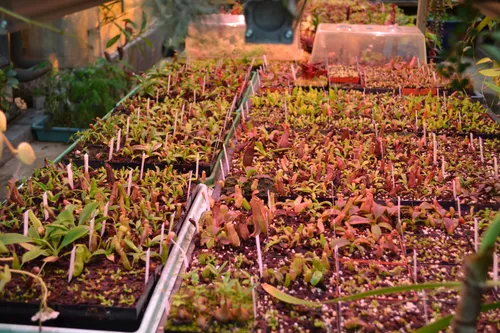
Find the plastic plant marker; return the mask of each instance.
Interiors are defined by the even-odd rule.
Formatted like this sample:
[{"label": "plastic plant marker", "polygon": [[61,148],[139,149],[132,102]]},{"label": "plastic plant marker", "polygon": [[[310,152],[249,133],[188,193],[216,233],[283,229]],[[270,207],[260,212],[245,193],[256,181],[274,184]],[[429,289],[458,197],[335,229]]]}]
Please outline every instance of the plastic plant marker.
[{"label": "plastic plant marker", "polygon": [[415,248],[413,251],[413,268],[414,282],[417,283],[417,271],[418,273],[417,264],[417,254]]},{"label": "plastic plant marker", "polygon": [[168,78],[167,88],[167,92],[168,96],[170,94],[171,80],[171,76],[169,73]]},{"label": "plastic plant marker", "polygon": [[224,169],[223,165],[222,160],[219,160],[220,168],[221,168],[221,172],[222,180],[225,181],[225,176]]},{"label": "plastic plant marker", "polygon": [[403,87],[399,86],[399,94],[401,97],[402,93],[402,88]]},{"label": "plastic plant marker", "polygon": [[470,133],[470,146],[471,150],[474,150],[474,144],[473,133]]},{"label": "plastic plant marker", "polygon": [[436,134],[434,133],[432,133],[433,143],[433,161],[436,166],[437,163],[437,143]]},{"label": "plastic plant marker", "polygon": [[441,170],[443,178],[444,179],[446,175],[445,169],[446,167],[444,155],[442,155],[441,158]]},{"label": "plastic plant marker", "polygon": [[477,253],[478,249],[479,239],[478,232],[478,222],[477,218],[474,218],[474,248]]},{"label": "plastic plant marker", "polygon": [[73,276],[74,271],[74,267],[76,254],[76,246],[73,246],[73,248],[71,252],[70,259],[70,263],[68,273],[68,283],[70,283]]},{"label": "plastic plant marker", "polygon": [[161,245],[163,245],[165,224],[166,223],[162,222],[161,227],[160,239],[159,246],[159,251],[160,257],[162,254],[162,250],[163,246]]},{"label": "plastic plant marker", "polygon": [[141,165],[140,172],[140,180],[142,180],[143,179],[144,167],[146,156],[146,155],[144,152],[142,155]]},{"label": "plastic plant marker", "polygon": [[446,91],[443,91],[444,101],[444,105],[447,110],[447,100]]},{"label": "plastic plant marker", "polygon": [[429,323],[429,318],[427,306],[427,299],[425,290],[423,290],[421,291],[422,297],[422,299],[424,311],[424,315],[426,323],[426,324]]},{"label": "plastic plant marker", "polygon": [[23,214],[23,234],[24,236],[28,236],[29,222],[29,212],[27,211],[26,210]]},{"label": "plastic plant marker", "polygon": [[254,279],[252,276],[250,279],[252,290],[252,298],[253,306],[254,318],[257,318],[257,299],[255,291]]},{"label": "plastic plant marker", "polygon": [[418,111],[416,111],[415,114],[415,127],[417,133],[418,130]]},{"label": "plastic plant marker", "polygon": [[108,217],[109,203],[110,202],[107,202],[104,208],[103,215],[104,217]]},{"label": "plastic plant marker", "polygon": [[498,178],[498,173],[499,175],[498,168],[498,161],[496,155],[494,158],[493,156],[494,166],[494,174],[495,178]]},{"label": "plastic plant marker", "polygon": [[271,199],[270,192],[268,189],[267,193],[268,203],[269,211],[273,212],[272,211]]},{"label": "plastic plant marker", "polygon": [[173,135],[174,140],[175,138],[176,132],[177,122],[178,112],[176,112],[175,117],[174,124]]},{"label": "plastic plant marker", "polygon": [[113,155],[114,142],[114,138],[111,138],[109,144],[109,150],[108,161],[110,161],[112,159]]},{"label": "plastic plant marker", "polygon": [[130,196],[131,194],[132,179],[133,171],[131,170],[129,170],[129,173],[127,187],[127,196]]},{"label": "plastic plant marker", "polygon": [[288,110],[286,96],[284,99],[284,104],[285,116],[285,120],[288,121]]},{"label": "plastic plant marker", "polygon": [[427,134],[426,123],[424,120],[423,125],[423,133],[424,145],[427,145]]},{"label": "plastic plant marker", "polygon": [[[335,261],[335,265],[337,281],[341,278],[339,276],[340,268],[339,258],[338,251],[338,245],[335,245],[334,251]],[[337,284],[337,289],[339,298],[340,296],[340,286],[338,282]]]},{"label": "plastic plant marker", "polygon": [[119,129],[117,135],[116,150],[116,152],[119,152],[121,143],[121,129]]},{"label": "plastic plant marker", "polygon": [[125,143],[128,139],[130,126],[130,117],[127,117],[126,128],[126,134]]},{"label": "plastic plant marker", "polygon": [[457,197],[457,201],[458,215],[460,219],[461,216],[461,206],[460,197]]},{"label": "plastic plant marker", "polygon": [[[342,312],[341,303],[340,300],[337,304],[337,332],[342,332],[342,317],[341,310]],[[338,286],[338,295],[340,298],[340,286]]]},{"label": "plastic plant marker", "polygon": [[263,266],[261,248],[260,237],[259,233],[257,236],[256,234],[256,244],[258,257],[258,261],[260,277],[262,278],[263,276]]},{"label": "plastic plant marker", "polygon": [[199,178],[199,152],[197,152],[196,155],[196,159],[195,176],[196,178],[194,179],[198,180]]},{"label": "plastic plant marker", "polygon": [[401,198],[399,195],[397,199],[398,205],[397,204],[398,219],[398,226],[401,227]]},{"label": "plastic plant marker", "polygon": [[92,243],[94,230],[95,224],[95,216],[90,220],[89,233],[89,245],[88,247],[91,252],[92,249]]},{"label": "plastic plant marker", "polygon": [[175,216],[175,212],[173,212],[170,219],[169,232],[169,233],[172,232],[174,225]]},{"label": "plastic plant marker", "polygon": [[184,118],[185,104],[183,103],[181,111],[180,120],[181,124],[182,123]]},{"label": "plastic plant marker", "polygon": [[460,110],[458,110],[459,122],[459,127],[462,128],[462,118]]},{"label": "plastic plant marker", "polygon": [[68,179],[68,184],[71,190],[72,189],[73,191],[74,187],[74,184],[72,168],[71,168],[72,166],[70,162],[66,167],[67,171]]},{"label": "plastic plant marker", "polygon": [[292,75],[295,83],[296,79],[297,81],[295,69],[293,64],[291,64],[291,67]]},{"label": "plastic plant marker", "polygon": [[192,175],[192,169],[189,173],[189,179],[188,186],[187,198],[186,200],[188,204],[189,202],[189,201],[191,193],[191,189]]},{"label": "plastic plant marker", "polygon": [[183,257],[183,261],[185,266],[186,271],[187,270],[189,266],[189,262],[186,254],[184,250],[172,239],[171,241],[178,249],[181,253]]},{"label": "plastic plant marker", "polygon": [[432,75],[433,73],[433,78],[434,82],[437,82],[437,79],[436,74],[433,70]]},{"label": "plastic plant marker", "polygon": [[145,272],[145,285],[147,285],[149,277],[150,265],[150,248],[148,248],[147,252],[146,250],[146,255]]},{"label": "plastic plant marker", "polygon": [[484,157],[483,146],[483,142],[481,137],[479,137],[479,143],[480,151],[480,155],[481,163],[484,163]]},{"label": "plastic plant marker", "polygon": [[84,170],[85,174],[88,174],[89,172],[89,158],[87,153],[85,153],[84,156]]},{"label": "plastic plant marker", "polygon": [[[499,277],[499,270],[498,265],[499,267],[498,254],[496,253],[494,253],[493,258],[493,279],[494,281],[498,281]],[[495,290],[498,291],[498,286],[494,286]]]},{"label": "plastic plant marker", "polygon": [[453,178],[452,182],[453,196],[456,201],[457,196],[456,189],[456,180],[454,179]]},{"label": "plastic plant marker", "polygon": [[264,62],[266,67],[268,67],[267,57],[264,53],[263,58]]},{"label": "plastic plant marker", "polygon": [[255,95],[255,89],[253,85],[254,84],[250,84],[252,92],[252,95]]},{"label": "plastic plant marker", "polygon": [[47,208],[48,206],[47,192],[44,192],[43,197],[44,214],[44,218],[46,222],[49,218],[49,213]]},{"label": "plastic plant marker", "polygon": [[394,167],[395,166],[391,165],[391,176],[393,189],[395,186],[395,180]]},{"label": "plastic plant marker", "polygon": [[223,150],[226,164],[227,170],[228,174],[230,170],[229,158],[228,157],[226,146],[227,145],[223,144]]}]

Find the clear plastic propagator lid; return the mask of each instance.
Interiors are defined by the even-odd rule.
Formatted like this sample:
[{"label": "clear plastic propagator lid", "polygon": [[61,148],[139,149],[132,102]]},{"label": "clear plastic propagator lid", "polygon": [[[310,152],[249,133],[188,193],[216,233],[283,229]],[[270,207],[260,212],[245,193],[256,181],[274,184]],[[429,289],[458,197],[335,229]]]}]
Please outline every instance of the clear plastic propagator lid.
[{"label": "clear plastic propagator lid", "polygon": [[294,41],[291,45],[281,44],[249,44],[245,43],[245,37],[246,27],[244,15],[213,14],[215,15],[208,15],[198,22],[189,24],[185,53],[188,58],[251,58],[265,55],[268,60],[297,60],[301,55],[301,51],[299,47],[299,34],[297,33]]},{"label": "clear plastic propagator lid", "polygon": [[354,64],[378,65],[382,65],[388,62],[393,58],[399,57],[404,61],[409,61],[415,56],[419,59],[421,63],[426,63],[425,35],[415,26],[375,25],[329,24],[320,24],[316,33],[311,60],[312,63],[323,62],[328,61],[329,64],[356,65]]}]

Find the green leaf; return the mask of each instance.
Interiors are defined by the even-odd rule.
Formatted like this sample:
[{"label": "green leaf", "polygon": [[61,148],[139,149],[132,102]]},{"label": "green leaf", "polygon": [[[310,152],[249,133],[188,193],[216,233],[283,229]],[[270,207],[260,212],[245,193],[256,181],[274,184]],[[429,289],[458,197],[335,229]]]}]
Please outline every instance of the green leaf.
[{"label": "green leaf", "polygon": [[150,39],[149,39],[145,37],[142,38],[142,39],[150,49],[154,46],[153,45]]},{"label": "green leaf", "polygon": [[5,245],[4,246],[3,242],[0,241],[0,254],[4,253],[8,253],[9,251]]},{"label": "green leaf", "polygon": [[315,270],[313,274],[310,281],[311,285],[316,286],[323,278],[323,273],[321,271]]},{"label": "green leaf", "polygon": [[22,243],[29,243],[34,241],[29,237],[27,237],[23,235],[15,233],[0,233],[0,242],[4,244],[4,245],[8,245]]},{"label": "green leaf", "polygon": [[43,229],[43,226],[41,222],[34,214],[30,209],[28,212],[28,214],[29,218],[33,225],[36,230],[37,230],[42,227]]},{"label": "green leaf", "polygon": [[63,248],[68,245],[72,243],[82,237],[86,235],[89,231],[89,230],[88,226],[81,225],[74,228],[69,231],[65,236],[59,248]]},{"label": "green leaf", "polygon": [[479,73],[484,76],[491,77],[495,77],[500,76],[500,69],[487,69],[483,70],[480,70]]},{"label": "green leaf", "polygon": [[495,46],[491,45],[483,44],[485,45],[481,45],[481,47],[488,57],[489,56],[492,60],[496,61],[500,61],[500,50],[498,50]]},{"label": "green leaf", "polygon": [[476,65],[484,64],[485,63],[492,62],[492,60],[488,57],[484,57],[486,58],[483,58],[476,63]]},{"label": "green leaf", "polygon": [[80,214],[79,219],[78,225],[80,226],[90,219],[90,218],[92,214],[98,206],[100,204],[97,202],[91,202],[85,206]]},{"label": "green leaf", "polygon": [[64,210],[57,216],[56,221],[64,225],[70,224],[74,224],[73,208],[75,208],[73,206],[69,206]]},{"label": "green leaf", "polygon": [[110,39],[106,44],[106,48],[108,48],[115,44],[119,39],[121,35],[122,34],[117,34],[117,35]]},{"label": "green leaf", "polygon": [[[437,333],[441,331],[446,329],[450,324],[453,318],[453,315],[448,315],[437,320],[415,331],[415,333]],[[495,303],[490,303],[481,305],[480,312],[486,312],[491,310],[500,308],[500,301]]]},{"label": "green leaf", "polygon": [[130,19],[129,18],[126,18],[122,20],[128,24],[132,25],[135,29],[137,29],[137,25]]},{"label": "green leaf", "polygon": [[498,93],[500,93],[500,86],[497,85],[493,83],[486,81],[484,81],[484,84],[491,89]]},{"label": "green leaf", "polygon": [[126,238],[127,239],[124,239],[125,244],[132,250],[137,253],[140,253],[141,252],[135,245],[131,240]]},{"label": "green leaf", "polygon": [[141,30],[140,28],[141,33],[143,31],[144,31],[147,26],[147,14],[143,11],[142,12]]},{"label": "green leaf", "polygon": [[272,296],[279,300],[289,304],[299,305],[303,305],[311,307],[321,307],[322,305],[321,303],[309,301],[297,298],[289,295],[283,292],[271,285],[265,283],[261,284],[261,285],[264,290]]},{"label": "green leaf", "polygon": [[48,252],[37,246],[36,246],[27,252],[23,254],[22,259],[23,264],[30,261],[35,259],[40,256],[47,256],[49,255]]}]

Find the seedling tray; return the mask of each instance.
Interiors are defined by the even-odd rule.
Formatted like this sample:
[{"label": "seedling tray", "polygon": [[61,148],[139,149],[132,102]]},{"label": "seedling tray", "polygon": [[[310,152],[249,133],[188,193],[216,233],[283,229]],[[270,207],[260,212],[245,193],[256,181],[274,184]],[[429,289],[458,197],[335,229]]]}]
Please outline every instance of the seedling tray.
[{"label": "seedling tray", "polygon": [[75,133],[85,130],[81,128],[58,127],[54,127],[47,129],[44,127],[49,117],[47,117],[32,125],[32,129],[38,141],[49,142],[56,142],[67,143],[73,141],[72,137]]},{"label": "seedling tray", "polygon": [[[49,307],[60,313],[57,319],[47,322],[54,327],[70,327],[84,329],[115,330],[121,330],[127,332],[134,332],[139,326],[147,303],[151,296],[152,291],[157,281],[157,275],[159,275],[159,270],[150,276],[148,283],[142,296],[133,307],[113,307],[90,305],[67,305],[49,304]],[[0,302],[0,322],[7,323],[38,326],[38,322],[31,321],[31,317],[39,310],[39,304],[32,304],[13,302]]]},{"label": "seedling tray", "polygon": [[[167,303],[184,262],[182,252],[187,250],[196,231],[195,226],[191,223],[185,221],[198,221],[204,211],[208,208],[208,204],[201,193],[205,193],[205,196],[210,196],[207,186],[199,185],[196,189],[192,203],[189,207],[177,239],[176,246],[172,247],[166,264],[161,270],[161,275],[151,283],[150,299],[144,299],[142,319],[138,321],[136,327],[131,327],[129,322],[123,324],[111,325],[107,328],[105,323],[99,322],[98,325],[87,330],[77,328],[57,327],[50,321],[45,323],[42,328],[43,333],[92,333],[107,332],[118,333],[125,332],[148,333],[155,332],[158,328],[164,311],[167,307]],[[0,332],[33,333],[41,331],[36,323],[29,325],[16,321],[15,323],[5,322],[0,323]],[[30,314],[31,316],[38,311],[39,307],[33,303]],[[120,313],[121,318],[131,321],[126,315],[133,315],[137,312],[129,312],[128,314]],[[102,307],[98,311],[106,311],[106,308]],[[156,286],[153,291],[153,285],[156,281]],[[70,318],[70,322],[73,323],[74,319]]]}]

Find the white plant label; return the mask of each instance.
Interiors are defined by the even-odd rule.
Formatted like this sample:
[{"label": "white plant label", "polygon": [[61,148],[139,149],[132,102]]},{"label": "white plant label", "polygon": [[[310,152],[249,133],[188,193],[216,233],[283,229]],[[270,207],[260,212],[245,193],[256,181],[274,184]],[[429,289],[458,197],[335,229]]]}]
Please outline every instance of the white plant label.
[{"label": "white plant label", "polygon": [[223,144],[223,150],[225,158],[227,170],[229,173],[230,167],[229,160],[227,152],[226,146],[227,145]]},{"label": "white plant label", "polygon": [[121,147],[120,144],[121,146],[121,129],[119,129],[117,135],[116,150],[116,152],[120,152],[119,151]]},{"label": "white plant label", "polygon": [[498,161],[496,155],[494,158],[493,156],[494,166],[494,174],[495,178],[497,178],[499,173],[498,172]]},{"label": "white plant label", "polygon": [[28,236],[29,222],[29,212],[27,211],[25,211],[23,215],[23,234],[24,236]]},{"label": "white plant label", "polygon": [[260,277],[262,278],[263,276],[263,266],[261,248],[260,239],[260,235],[257,235],[256,238],[256,244],[258,257],[258,261]]},{"label": "white plant label", "polygon": [[49,213],[47,207],[48,207],[48,203],[47,192],[44,192],[43,197],[44,214],[44,218],[46,222],[49,218]]},{"label": "white plant label", "polygon": [[196,164],[195,173],[196,179],[199,179],[199,160],[200,156],[199,152],[197,152],[196,157]]},{"label": "white plant label", "polygon": [[434,164],[437,164],[437,143],[436,134],[434,133],[432,133],[433,141],[433,160]]},{"label": "white plant label", "polygon": [[130,126],[130,117],[127,117],[126,128],[126,134],[125,143],[128,139]]},{"label": "white plant label", "polygon": [[456,181],[454,178],[452,181],[453,197],[456,201],[457,196],[456,189]]},{"label": "white plant label", "polygon": [[161,257],[162,254],[164,235],[165,223],[162,223],[161,228],[160,240],[159,253]]},{"label": "white plant label", "polygon": [[222,180],[225,181],[225,176],[224,167],[221,159],[220,161],[219,159],[221,171]]},{"label": "white plant label", "polygon": [[460,197],[457,197],[457,201],[458,215],[459,217],[463,216],[461,214],[461,206]]},{"label": "white plant label", "polygon": [[169,73],[168,77],[167,92],[167,94],[170,94],[171,78],[171,76]]},{"label": "white plant label", "polygon": [[71,252],[70,259],[70,264],[68,272],[68,283],[70,283],[73,276],[74,271],[74,267],[76,254],[76,246],[74,246]]},{"label": "white plant label", "polygon": [[114,142],[114,138],[111,138],[111,139],[109,143],[109,150],[108,161],[110,161],[112,159],[113,155]]},{"label": "white plant label", "polygon": [[129,170],[128,180],[127,189],[127,196],[130,196],[131,195],[131,191],[132,181],[133,171],[131,170]]},{"label": "white plant label", "polygon": [[146,252],[146,257],[145,274],[145,284],[147,284],[148,283],[150,267],[150,248],[148,248],[148,250]]},{"label": "white plant label", "polygon": [[189,202],[191,191],[192,174],[192,169],[189,173],[188,191],[187,194],[187,201],[189,204]]},{"label": "white plant label", "polygon": [[264,53],[263,58],[264,62],[266,67],[268,67],[268,64],[266,55]]},{"label": "white plant label", "polygon": [[85,153],[84,156],[84,170],[85,174],[88,174],[89,172],[89,158],[87,153]]},{"label": "white plant label", "polygon": [[484,163],[484,157],[483,146],[483,142],[481,137],[479,137],[480,154],[481,162]]},{"label": "white plant label", "polygon": [[477,253],[478,249],[479,237],[478,232],[478,222],[477,218],[474,218],[474,248]]},{"label": "white plant label", "polygon": [[414,282],[417,283],[417,271],[418,273],[417,264],[417,255],[416,250],[413,250],[413,268]]},{"label": "white plant label", "polygon": [[443,178],[446,176],[445,170],[446,166],[444,156],[441,156],[441,166]]},{"label": "white plant label", "polygon": [[89,235],[89,245],[88,247],[91,252],[92,250],[92,243],[94,231],[95,223],[95,217],[92,217],[91,222],[90,220]]},{"label": "white plant label", "polygon": [[296,74],[295,69],[293,64],[291,64],[291,67],[292,75],[295,82],[297,78],[296,79]]},{"label": "white plant label", "polygon": [[70,189],[74,189],[74,182],[73,177],[72,166],[70,162],[67,166],[68,184],[70,188]]},{"label": "white plant label", "polygon": [[142,180],[144,171],[144,167],[146,156],[144,152],[142,155],[141,167],[140,172],[140,180]]}]

